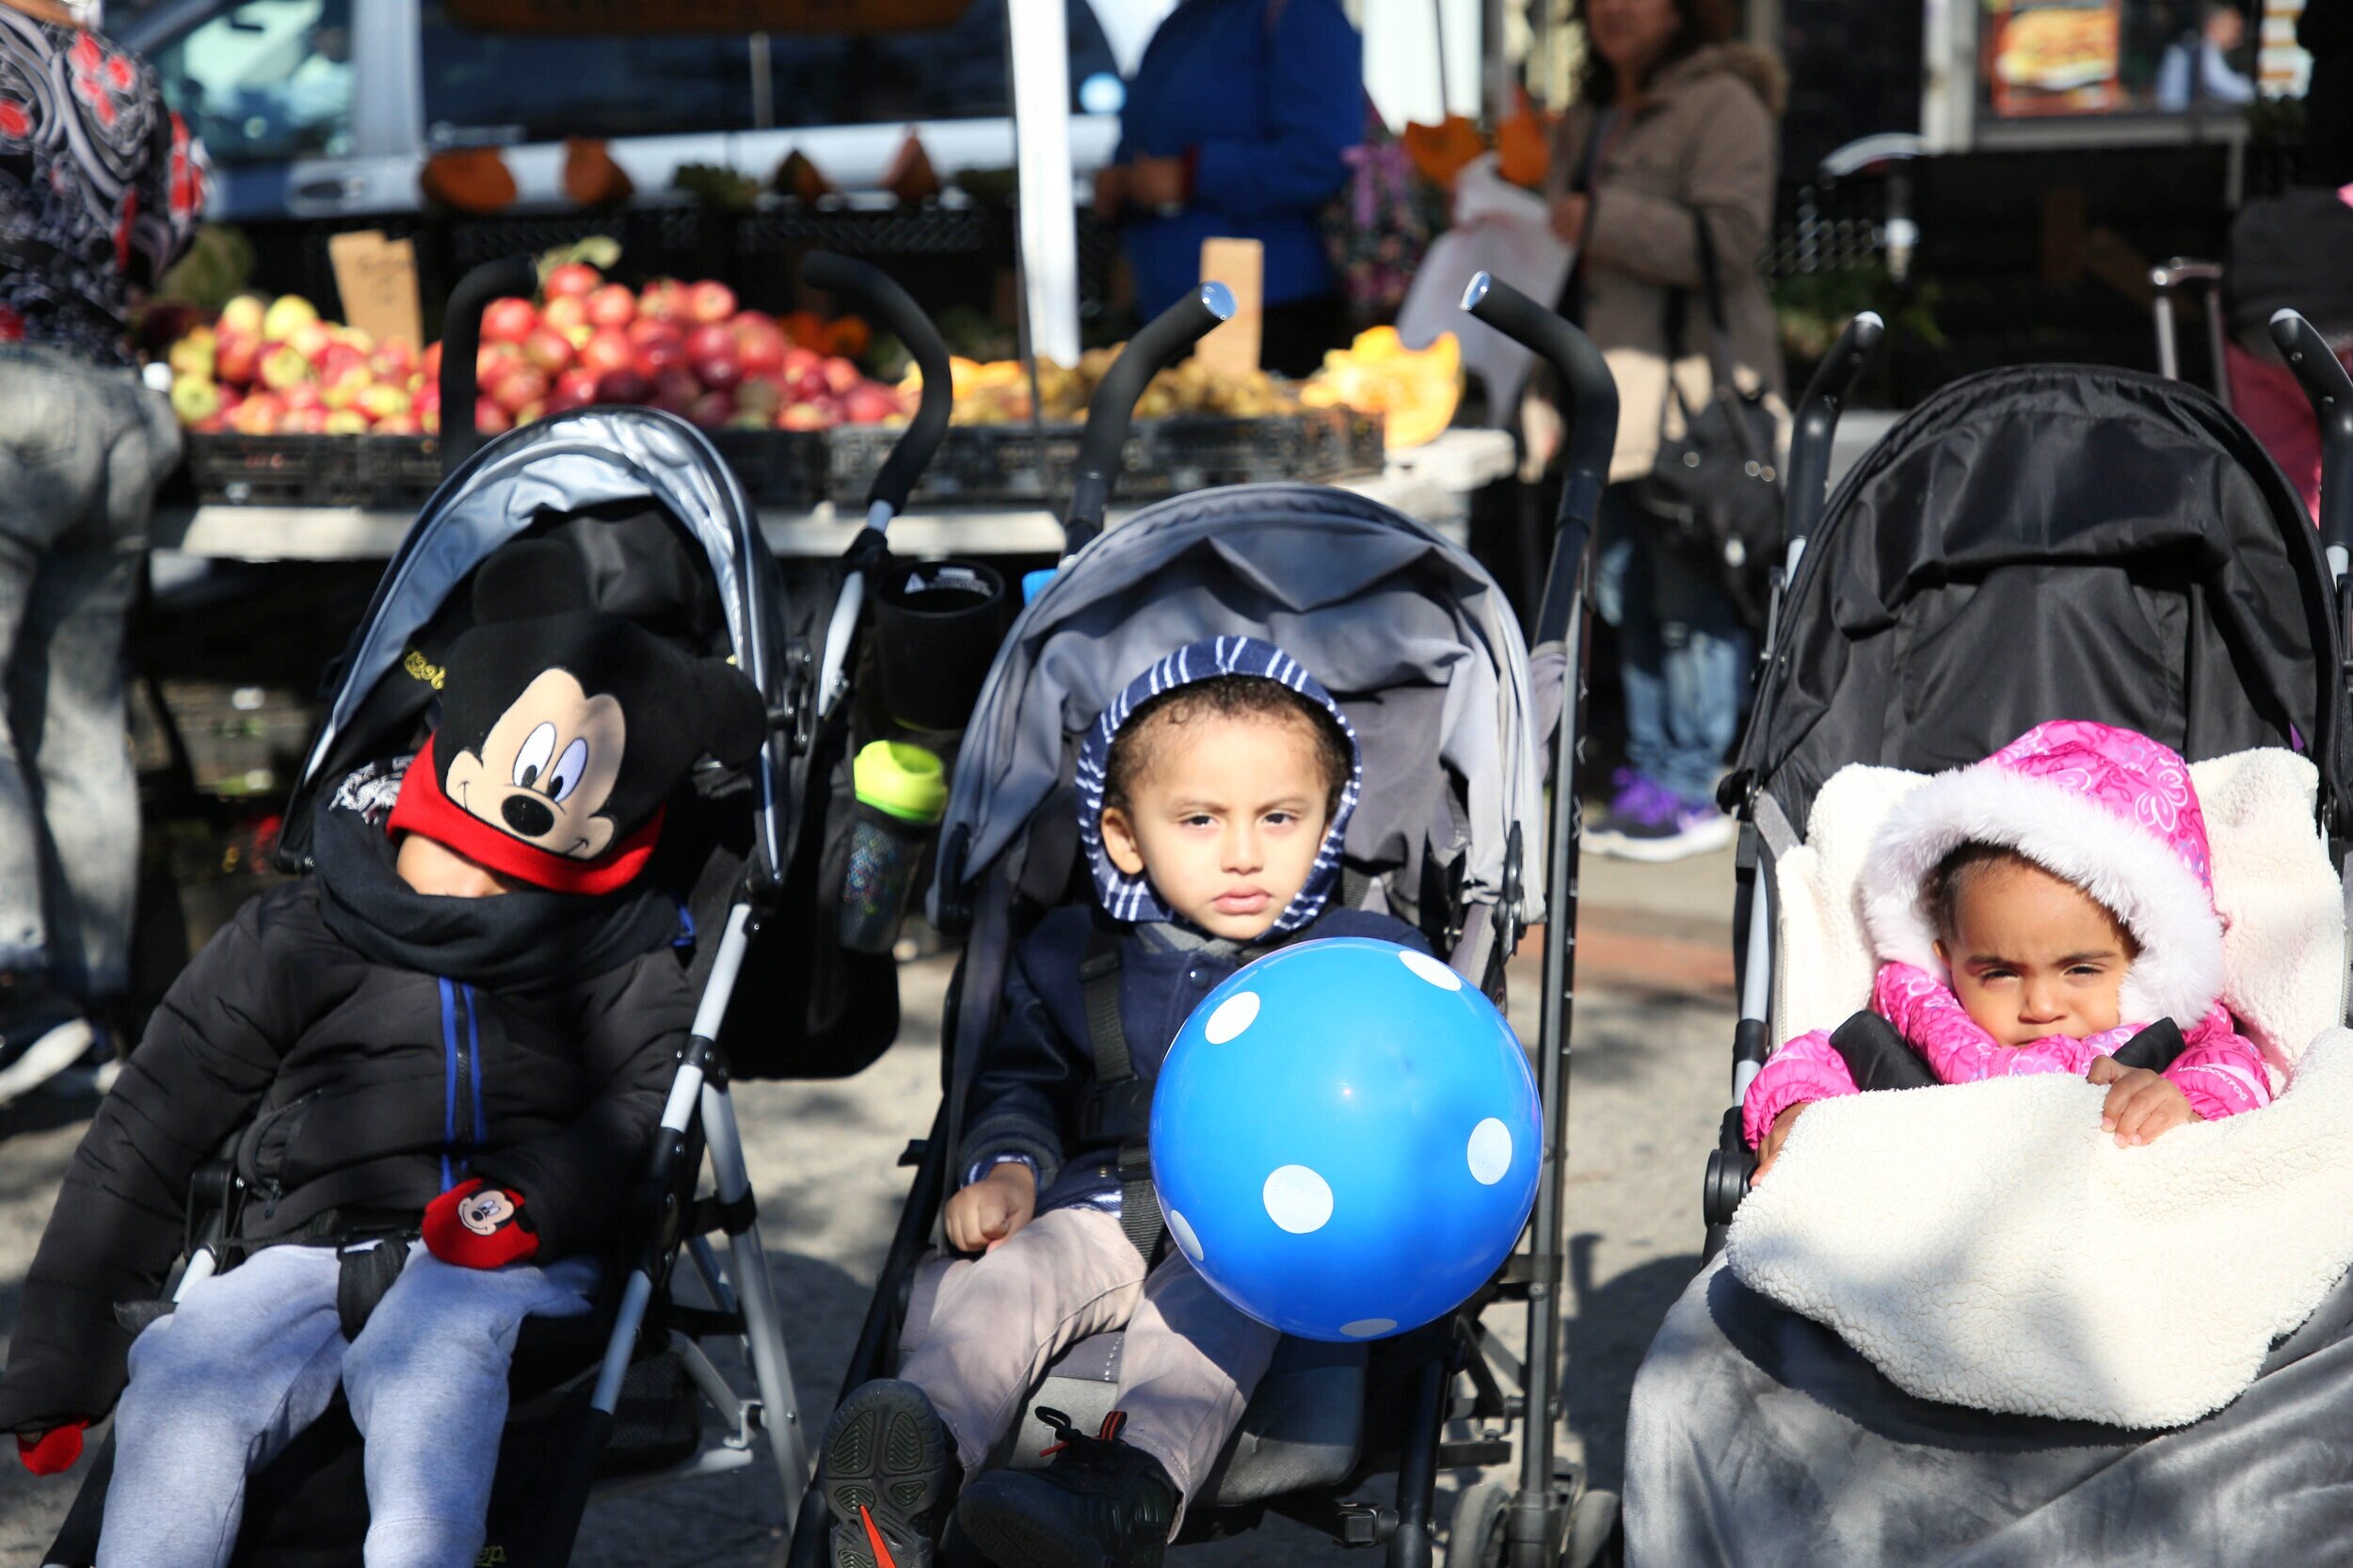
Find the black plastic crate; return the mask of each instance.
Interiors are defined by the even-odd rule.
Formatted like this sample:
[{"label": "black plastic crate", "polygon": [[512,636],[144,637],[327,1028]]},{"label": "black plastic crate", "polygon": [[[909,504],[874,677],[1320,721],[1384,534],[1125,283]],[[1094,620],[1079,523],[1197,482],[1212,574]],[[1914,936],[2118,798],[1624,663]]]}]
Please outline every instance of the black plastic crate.
[{"label": "black plastic crate", "polygon": [[[1380,422],[1339,410],[1314,409],[1261,418],[1187,416],[1138,421],[1128,433],[1113,493],[1125,501],[1154,500],[1217,486],[1281,480],[1317,480],[1380,468]],[[916,488],[916,500],[939,504],[1062,504],[1071,491],[1081,425],[1062,424],[953,426]],[[841,427],[833,432],[830,493],[837,505],[862,505],[869,487],[902,431],[896,426]]]},{"label": "black plastic crate", "polygon": [[437,437],[427,435],[366,437],[363,445],[368,504],[384,509],[412,510],[422,506],[439,485],[444,472]]},{"label": "black plastic crate", "polygon": [[753,506],[772,508],[806,508],[825,498],[829,478],[828,444],[824,432],[771,430],[722,430],[711,433],[712,440],[739,480]]},{"label": "black plastic crate", "polygon": [[200,504],[291,506],[361,505],[365,496],[363,437],[310,435],[251,435],[225,433],[189,433],[184,443],[188,467]]}]

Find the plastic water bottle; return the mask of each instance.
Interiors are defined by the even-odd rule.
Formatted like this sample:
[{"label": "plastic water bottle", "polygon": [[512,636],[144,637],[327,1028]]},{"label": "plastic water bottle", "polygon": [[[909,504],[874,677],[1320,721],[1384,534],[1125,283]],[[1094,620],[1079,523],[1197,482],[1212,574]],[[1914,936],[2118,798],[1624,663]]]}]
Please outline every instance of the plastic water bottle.
[{"label": "plastic water bottle", "polygon": [[927,748],[905,742],[876,741],[860,749],[852,765],[856,802],[840,905],[839,940],[847,951],[880,954],[892,950],[923,856],[948,803],[947,778],[940,758]]}]

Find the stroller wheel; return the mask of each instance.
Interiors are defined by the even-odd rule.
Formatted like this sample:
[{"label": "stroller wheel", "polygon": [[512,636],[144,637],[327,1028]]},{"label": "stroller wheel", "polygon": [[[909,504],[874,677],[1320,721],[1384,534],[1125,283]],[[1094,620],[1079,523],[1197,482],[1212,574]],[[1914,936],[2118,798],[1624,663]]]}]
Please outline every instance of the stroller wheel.
[{"label": "stroller wheel", "polygon": [[[1506,1531],[1514,1488],[1501,1481],[1480,1481],[1465,1491],[1458,1501],[1448,1532],[1442,1568],[1509,1568]],[[1556,1560],[1559,1568],[1616,1568],[1623,1559],[1617,1495],[1603,1489],[1579,1492],[1573,1505],[1566,1505],[1566,1493],[1556,1493],[1557,1502],[1569,1508],[1565,1538]]]}]

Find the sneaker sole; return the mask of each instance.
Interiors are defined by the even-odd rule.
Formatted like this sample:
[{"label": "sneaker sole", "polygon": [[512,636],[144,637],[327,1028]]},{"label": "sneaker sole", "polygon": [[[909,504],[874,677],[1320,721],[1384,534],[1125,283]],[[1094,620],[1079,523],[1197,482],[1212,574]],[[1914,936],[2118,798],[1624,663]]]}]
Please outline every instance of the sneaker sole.
[{"label": "sneaker sole", "polygon": [[90,1048],[95,1034],[88,1019],[75,1018],[54,1028],[32,1043],[21,1057],[0,1072],[0,1105],[6,1104],[44,1084],[79,1062]]},{"label": "sneaker sole", "polygon": [[1667,863],[1721,850],[1734,842],[1737,832],[1731,819],[1724,818],[1717,824],[1659,839],[1638,839],[1609,831],[1588,834],[1583,848],[1610,857],[1653,864]]},{"label": "sneaker sole", "polygon": [[972,1501],[984,1505],[959,1507],[956,1525],[964,1537],[999,1568],[1118,1568],[1112,1555],[1086,1550],[1068,1540],[1066,1528],[1055,1521],[1034,1517],[1001,1496],[974,1497]]},{"label": "sneaker sole", "polygon": [[956,1463],[943,1426],[920,1392],[906,1384],[864,1390],[836,1414],[824,1441],[820,1485],[833,1521],[832,1568],[930,1568],[942,1503]]}]

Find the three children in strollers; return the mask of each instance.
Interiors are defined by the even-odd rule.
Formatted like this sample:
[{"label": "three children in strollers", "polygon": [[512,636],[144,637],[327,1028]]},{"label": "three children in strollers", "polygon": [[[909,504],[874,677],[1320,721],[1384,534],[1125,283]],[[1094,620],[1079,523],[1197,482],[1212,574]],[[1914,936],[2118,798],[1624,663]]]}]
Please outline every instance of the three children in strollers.
[{"label": "three children in strollers", "polygon": [[[944,416],[949,377],[904,295],[843,271],[919,345],[935,389],[850,560],[791,609],[734,482],[686,426],[655,415],[588,409],[517,433],[459,469],[426,507],[354,639],[289,821],[288,856],[310,874],[253,903],[184,975],[80,1152],[28,1286],[0,1416],[35,1469],[63,1469],[110,1405],[119,1416],[51,1561],[560,1561],[631,1412],[708,1399],[735,1432],[699,1457],[700,1412],[655,1463],[689,1472],[744,1463],[763,1429],[792,1509],[808,1474],[726,1085],[731,1064],[792,1069],[817,1019],[771,1017],[783,1048],[728,1017],[815,854],[853,728],[833,673],[858,668],[853,592]],[[951,1150],[969,1183],[944,1221],[949,1244],[1004,1254],[963,1277],[992,1281],[1041,1251],[1036,1289],[1071,1272],[1047,1243],[1066,1230],[1085,1268],[1129,1275],[1089,1320],[1134,1347],[1054,1367],[1054,1381],[1125,1387],[1149,1427],[1150,1317],[1178,1325],[1160,1342],[1182,1455],[1146,1490],[1058,1532],[1071,1560],[1155,1561],[1181,1507],[1204,1528],[1235,1527],[1271,1507],[1319,1514],[1337,1535],[1427,1563],[1438,1464],[1494,1462],[1507,1406],[1478,1334],[1452,1317],[1379,1349],[1284,1344],[1153,1256],[1128,1145],[1157,1056],[1207,977],[1305,931],[1374,933],[1439,955],[1491,992],[1521,928],[1545,912],[1536,854],[1540,728],[1524,645],[1503,597],[1461,550],[1382,506],[1310,488],[1263,487],[1187,499],[1078,556],[1025,613],[964,744],[936,896],[980,904],[957,1000],[948,1092],[901,1239],[930,1234]],[[835,1562],[926,1560],[941,1497],[909,1495],[904,1423],[870,1391],[836,1423],[822,1501],[855,1528],[800,1532]],[[1556,1474],[1544,1421],[1520,1499],[1545,1556],[1595,1549],[1613,1514]],[[1079,1335],[1074,1318],[981,1377],[964,1458],[1015,1438],[1033,1374]],[[1084,1035],[1107,955],[1133,1054],[1124,1079]],[[1560,1253],[1554,1205],[1532,1253],[1481,1294],[1544,1301]],[[917,1345],[887,1277],[857,1367]],[[1073,508],[1073,552],[1098,527],[1124,406]],[[1140,1474],[1165,1464],[1110,1422],[1073,1449]],[[1043,1065],[980,1060],[1004,1006],[1033,1031]],[[741,1336],[759,1395],[735,1397],[696,1341]],[[1133,386],[1217,318],[1204,312],[1137,344]],[[1070,799],[1070,720],[1107,716]],[[1345,1500],[1364,1474],[1399,1470],[1396,1510]],[[1567,530],[1556,602],[1568,606],[1587,517]],[[860,1429],[872,1435],[874,1491],[855,1498]],[[1443,1444],[1457,1415],[1491,1422],[1483,1442]],[[1005,1326],[969,1304],[931,1322]],[[1092,870],[1096,893],[1040,921]],[[1447,1390],[1467,1369],[1481,1389],[1459,1410]],[[1094,1112],[1055,1102],[1095,1079]]]}]

